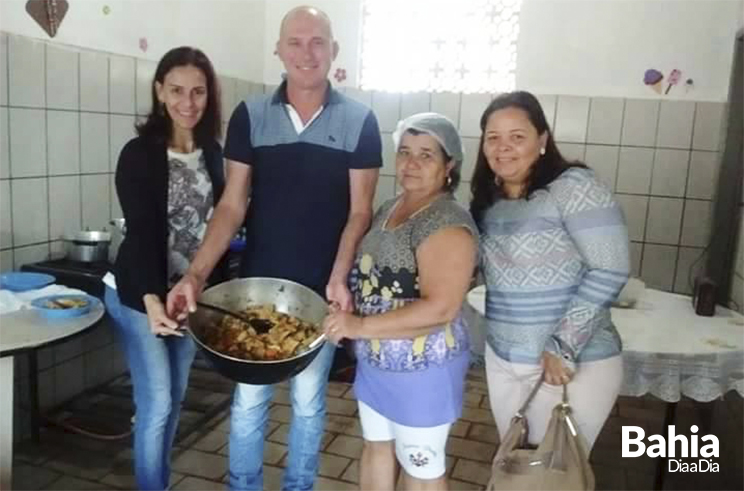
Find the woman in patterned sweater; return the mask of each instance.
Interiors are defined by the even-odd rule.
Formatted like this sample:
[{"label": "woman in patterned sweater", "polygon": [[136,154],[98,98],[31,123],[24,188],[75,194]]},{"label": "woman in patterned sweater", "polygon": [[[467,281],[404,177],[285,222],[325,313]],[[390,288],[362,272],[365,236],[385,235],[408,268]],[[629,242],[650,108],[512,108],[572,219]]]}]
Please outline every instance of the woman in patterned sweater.
[{"label": "woman in patterned sweater", "polygon": [[544,371],[545,381],[527,410],[531,443],[539,443],[543,438],[552,408],[560,401],[563,384],[567,384],[569,399],[581,432],[590,450],[610,411],[620,390],[623,373],[620,338],[611,320],[610,305],[627,281],[629,270],[629,247],[626,223],[622,212],[609,189],[583,164],[566,162],[557,148],[538,100],[528,92],[513,92],[496,97],[481,116],[481,143],[471,186],[473,194],[471,210],[480,231],[481,264],[487,287],[486,308],[487,330],[486,365],[491,406],[500,433],[504,435],[513,416]]},{"label": "woman in patterned sweater", "polygon": [[433,113],[422,113],[402,120],[393,136],[396,147],[396,176],[403,193],[380,206],[358,250],[350,280],[357,316],[340,310],[325,320],[326,332],[332,340],[353,339],[358,362],[354,389],[358,401],[364,444],[360,467],[360,489],[395,490],[396,457],[403,469],[403,489],[446,490],[445,465],[445,446],[451,425],[461,414],[464,382],[469,360],[468,333],[461,314],[461,306],[475,268],[477,249],[477,230],[468,212],[456,202],[452,194],[458,184],[462,159],[462,144],[455,128],[447,118]]}]

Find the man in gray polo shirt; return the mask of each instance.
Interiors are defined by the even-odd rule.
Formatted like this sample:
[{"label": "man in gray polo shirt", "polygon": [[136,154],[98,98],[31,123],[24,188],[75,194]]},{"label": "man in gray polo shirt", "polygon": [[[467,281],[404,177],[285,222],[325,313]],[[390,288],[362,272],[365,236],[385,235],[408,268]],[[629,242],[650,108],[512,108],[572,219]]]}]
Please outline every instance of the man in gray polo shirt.
[{"label": "man in gray polo shirt", "polygon": [[[208,275],[228,246],[238,227],[246,220],[247,244],[241,263],[241,276],[280,277],[309,286],[341,309],[352,310],[352,300],[346,283],[357,245],[370,224],[374,192],[381,163],[381,143],[377,122],[371,110],[334,90],[326,78],[338,51],[327,14],[312,7],[297,7],[284,16],[276,51],[286,70],[286,81],[272,94],[241,102],[231,116],[226,139],[227,185],[212,218],[203,243],[185,276],[168,294],[168,313],[177,317],[196,308],[195,301]],[[328,343],[308,368],[291,380],[292,420],[289,435],[289,451],[282,489],[311,490],[317,473],[320,444],[324,429],[325,393],[334,347]],[[238,384],[232,405],[230,443],[230,489],[263,490],[262,458],[266,424],[273,387]]]}]

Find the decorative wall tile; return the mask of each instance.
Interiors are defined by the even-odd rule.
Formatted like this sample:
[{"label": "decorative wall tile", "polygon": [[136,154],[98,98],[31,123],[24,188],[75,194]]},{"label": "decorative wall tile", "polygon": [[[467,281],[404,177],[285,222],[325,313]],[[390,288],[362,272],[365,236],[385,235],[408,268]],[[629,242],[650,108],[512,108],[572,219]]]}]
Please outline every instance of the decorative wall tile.
[{"label": "decorative wall tile", "polygon": [[587,142],[592,143],[612,145],[618,145],[620,141],[622,126],[624,107],[624,100],[615,98],[591,98],[589,121],[587,135]]},{"label": "decorative wall tile", "polygon": [[130,57],[112,56],[109,61],[110,112],[121,114],[135,114],[135,59]]},{"label": "decorative wall tile", "polygon": [[109,150],[109,116],[105,114],[83,112],[80,116],[81,120],[81,169],[83,173],[105,172],[109,172],[110,166],[109,161],[110,157]]},{"label": "decorative wall tile", "polygon": [[534,94],[539,101],[546,118],[546,120],[551,130],[555,130],[555,118],[558,96],[554,95],[542,95]]},{"label": "decorative wall tile", "polygon": [[620,149],[619,162],[619,167],[616,188],[617,192],[637,194],[648,194],[650,189],[653,161],[654,150],[649,148],[623,147]]},{"label": "decorative wall tile", "polygon": [[719,150],[722,139],[723,140],[725,104],[721,103],[705,102],[698,102],[696,105],[694,126],[693,128],[692,149],[699,150],[715,151]]},{"label": "decorative wall tile", "polygon": [[81,230],[81,204],[80,175],[71,176],[53,177],[49,178],[50,220],[50,240],[57,240],[68,234],[73,234]]},{"label": "decorative wall tile", "polygon": [[136,100],[136,114],[141,115],[145,115],[150,112],[152,105],[152,87],[154,76],[157,66],[155,62],[149,60],[137,59],[136,64],[136,86],[135,90]]},{"label": "decorative wall tile", "polygon": [[685,246],[706,247],[709,239],[712,208],[712,203],[708,201],[686,200],[685,205],[682,234],[680,244]]},{"label": "decorative wall tile", "polygon": [[[14,270],[20,270],[23,265],[37,262],[49,259],[49,248],[48,243],[40,244],[22,247],[17,247],[13,250],[14,256]],[[39,360],[39,367],[41,370],[42,364],[42,358],[40,355]],[[41,382],[40,384],[40,393],[41,391]]]},{"label": "decorative wall tile", "polygon": [[586,146],[584,144],[572,143],[562,143],[557,143],[557,145],[559,150],[565,159],[570,162],[577,161],[582,162],[584,161],[585,153]]},{"label": "decorative wall tile", "polygon": [[47,175],[46,132],[45,110],[41,109],[35,109],[15,108],[11,107],[9,113],[10,149],[11,177],[32,177],[43,176]]},{"label": "decorative wall tile", "polygon": [[372,108],[377,118],[380,129],[382,131],[390,132],[394,131],[400,118],[400,94],[396,93],[378,92],[374,92],[372,98]]},{"label": "decorative wall tile", "polygon": [[395,183],[395,178],[390,176],[385,176],[381,175],[378,180],[374,201],[374,207],[375,211],[386,201],[394,197],[396,192]]},{"label": "decorative wall tile", "polygon": [[87,51],[81,51],[80,56],[80,108],[83,111],[102,112],[109,112],[109,63],[108,56],[102,53]]},{"label": "decorative wall tile", "polygon": [[221,92],[221,102],[222,104],[221,109],[223,121],[228,121],[234,110],[237,105],[236,86],[236,82],[233,78],[221,76],[219,77],[219,81]]},{"label": "decorative wall tile", "polygon": [[628,227],[629,239],[632,241],[637,241],[641,242],[644,240],[649,197],[645,196],[640,196],[617,194],[616,198],[624,213]]},{"label": "decorative wall tile", "polygon": [[[356,88],[348,87],[345,90],[345,95],[350,98],[362,103],[366,106],[372,108],[372,91],[364,91]],[[266,91],[263,93],[271,93]]]},{"label": "decorative wall tile", "polygon": [[678,101],[662,101],[660,111],[657,140],[656,144],[658,147],[669,148],[689,149],[691,145],[692,131],[695,106],[694,102]]},{"label": "decorative wall tile", "polygon": [[80,159],[80,113],[68,111],[47,111],[48,145],[49,175],[79,174],[81,170]]},{"label": "decorative wall tile", "polygon": [[127,142],[133,138],[136,134],[134,127],[135,120],[133,116],[110,115],[109,121],[110,143],[110,153],[109,157],[110,171],[115,172],[121,150]]},{"label": "decorative wall tile", "polygon": [[383,166],[380,170],[381,175],[395,176],[396,172],[396,165],[395,161],[396,157],[396,152],[391,133],[383,132],[385,133],[381,133],[382,149]]},{"label": "decorative wall tile", "polygon": [[719,172],[721,161],[720,154],[716,152],[698,151],[692,151],[689,170],[687,193],[687,198],[711,199],[715,196],[718,183]]},{"label": "decorative wall tile", "polygon": [[9,82],[7,65],[8,61],[8,50],[9,36],[5,33],[0,31],[0,105],[4,106],[8,105],[8,98]]},{"label": "decorative wall tile", "polygon": [[43,42],[22,36],[11,35],[9,38],[8,49],[9,95],[9,104],[15,106],[40,108],[45,106],[45,68],[45,46]]},{"label": "decorative wall tile", "polygon": [[675,245],[679,244],[684,199],[651,197],[649,200],[649,206],[645,241],[654,243]]},{"label": "decorative wall tile", "polygon": [[11,201],[11,188],[9,180],[0,180],[0,249],[5,249],[13,246],[12,210]]},{"label": "decorative wall tile", "polygon": [[9,127],[9,119],[8,121],[9,113],[8,108],[4,107],[0,107],[0,179],[8,178],[10,175],[10,170]]},{"label": "decorative wall tile", "polygon": [[684,196],[687,179],[687,170],[690,157],[688,150],[661,149],[657,148],[655,152],[652,179],[651,194],[662,196],[671,196],[680,197]]},{"label": "decorative wall tile", "polygon": [[79,99],[80,95],[79,78],[79,51],[62,46],[57,46],[49,44],[46,48],[46,88],[47,108],[70,110],[78,110],[80,106]]},{"label": "decorative wall tile", "polygon": [[461,169],[461,181],[466,182],[470,182],[472,179],[476,163],[479,150],[480,138],[464,137],[462,139],[464,155],[464,160]]},{"label": "decorative wall tile", "polygon": [[481,133],[480,120],[484,111],[492,100],[490,94],[463,94],[461,97],[461,105],[459,129],[461,137],[480,137]]},{"label": "decorative wall tile", "polygon": [[123,213],[121,209],[120,203],[117,192],[115,182],[115,174],[113,173],[109,175],[110,196],[111,208],[111,218],[123,218]]},{"label": "decorative wall tile", "polygon": [[665,291],[671,291],[674,284],[677,252],[677,247],[672,246],[649,244],[644,245],[641,275],[647,286]]},{"label": "decorative wall tile", "polygon": [[110,191],[109,187],[110,179],[109,175],[105,174],[98,175],[84,175],[81,177],[82,197],[82,210],[83,228],[90,228],[90,230],[101,230],[104,228],[109,228],[110,213]]},{"label": "decorative wall tile", "polygon": [[659,109],[659,102],[654,100],[645,100],[630,99],[626,100],[621,141],[622,145],[651,147],[655,145],[656,139],[657,128]]},{"label": "decorative wall tile", "polygon": [[589,98],[585,97],[567,96],[559,96],[558,99],[554,134],[556,141],[561,142],[582,143],[586,142],[589,106]]},{"label": "decorative wall tile", "polygon": [[460,205],[462,205],[465,209],[469,209],[471,198],[470,183],[461,181],[459,185],[456,189],[454,194],[456,199]]},{"label": "decorative wall tile", "polygon": [[[448,117],[459,129],[460,113],[460,94],[448,92],[438,92],[430,94],[430,110]],[[481,114],[485,108],[484,106],[481,110]]]},{"label": "decorative wall tile", "polygon": [[619,147],[615,146],[597,145],[587,145],[584,159],[586,164],[595,171],[599,179],[609,186],[610,189],[614,191],[616,183],[617,172],[619,156]]},{"label": "decorative wall tile", "polygon": [[13,260],[13,252],[12,248],[7,250],[0,250],[0,273],[6,272],[13,271],[14,267]]},{"label": "decorative wall tile", "polygon": [[12,205],[13,239],[15,247],[38,243],[49,240],[48,199],[47,178],[32,178],[30,179],[15,179],[11,181]]},{"label": "decorative wall tile", "polygon": [[[401,95],[401,109],[400,118],[402,119],[412,115],[424,112],[430,112],[430,94],[426,92],[417,92],[415,93],[407,93]],[[457,125],[457,120],[452,120],[453,124]]]}]

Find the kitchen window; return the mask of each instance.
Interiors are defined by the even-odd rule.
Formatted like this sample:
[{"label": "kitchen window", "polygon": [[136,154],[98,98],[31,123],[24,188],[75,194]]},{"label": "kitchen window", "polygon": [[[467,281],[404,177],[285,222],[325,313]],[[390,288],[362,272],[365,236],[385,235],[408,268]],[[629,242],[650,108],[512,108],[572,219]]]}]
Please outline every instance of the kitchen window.
[{"label": "kitchen window", "polygon": [[432,92],[494,93],[513,90],[515,84],[516,46],[519,30],[519,16],[522,0],[363,0],[360,84],[362,89],[401,92],[423,91]]}]

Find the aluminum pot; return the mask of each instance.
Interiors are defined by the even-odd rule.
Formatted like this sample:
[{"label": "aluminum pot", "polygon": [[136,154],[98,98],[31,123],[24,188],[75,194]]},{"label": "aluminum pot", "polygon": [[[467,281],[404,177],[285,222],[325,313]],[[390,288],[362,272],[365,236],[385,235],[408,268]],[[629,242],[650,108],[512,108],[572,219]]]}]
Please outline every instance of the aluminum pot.
[{"label": "aluminum pot", "polygon": [[[200,301],[221,307],[233,311],[238,311],[251,306],[274,305],[277,311],[291,315],[320,327],[328,312],[328,307],[324,299],[314,291],[300,284],[285,279],[255,277],[235,279],[210,287],[201,294]],[[319,353],[325,343],[320,343],[312,349],[291,358],[273,361],[256,361],[239,359],[218,352],[206,345],[203,340],[207,328],[220,322],[222,315],[209,309],[202,308],[189,315],[187,329],[217,371],[224,376],[238,382],[259,385],[274,384],[290,378],[305,369]]]},{"label": "aluminum pot", "polygon": [[83,231],[73,234],[69,234],[62,237],[66,244],[67,253],[66,257],[72,260],[82,262],[95,262],[108,260],[108,250],[111,239],[111,233],[103,231]]}]

